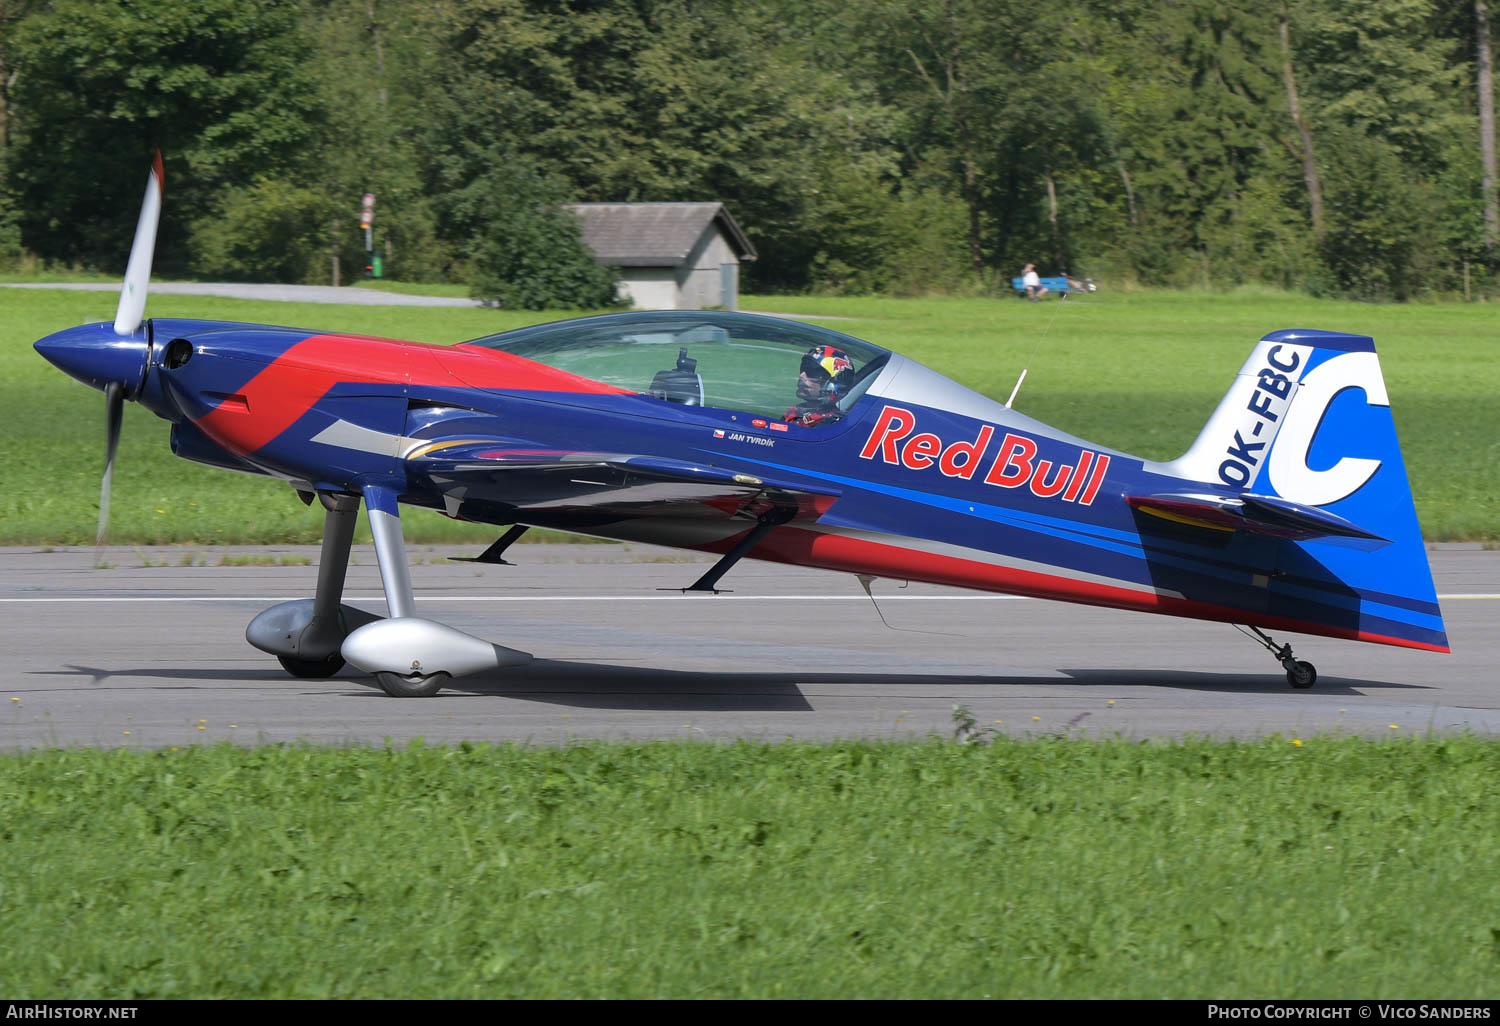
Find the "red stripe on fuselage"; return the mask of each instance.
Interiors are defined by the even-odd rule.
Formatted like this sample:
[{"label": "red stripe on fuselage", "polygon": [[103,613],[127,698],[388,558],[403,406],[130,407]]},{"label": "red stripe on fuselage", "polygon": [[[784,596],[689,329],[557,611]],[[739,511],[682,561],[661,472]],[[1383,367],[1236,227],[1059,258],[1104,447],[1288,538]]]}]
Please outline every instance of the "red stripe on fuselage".
[{"label": "red stripe on fuselage", "polygon": [[253,453],[283,433],[338,383],[386,384],[572,393],[628,394],[631,390],[599,382],[500,351],[474,347],[450,347],[356,336],[318,335],[297,342],[272,361],[239,390],[245,405],[217,407],[195,423],[216,442],[240,454]]},{"label": "red stripe on fuselage", "polygon": [[[871,574],[893,578],[1190,618],[1255,626],[1446,653],[1449,647],[1285,617],[1270,616],[1224,606],[1047,573],[1004,566],[847,536],[784,526],[771,531],[754,549],[754,558],[859,574]],[[742,534],[712,544],[694,547],[726,553]]]}]

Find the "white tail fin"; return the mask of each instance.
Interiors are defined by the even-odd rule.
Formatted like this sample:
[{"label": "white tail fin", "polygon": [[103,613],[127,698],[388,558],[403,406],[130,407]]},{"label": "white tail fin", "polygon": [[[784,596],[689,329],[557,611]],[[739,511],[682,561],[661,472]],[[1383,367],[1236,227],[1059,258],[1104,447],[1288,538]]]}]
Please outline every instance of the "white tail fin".
[{"label": "white tail fin", "polygon": [[1309,506],[1323,506],[1348,497],[1370,480],[1383,460],[1337,452],[1324,459],[1330,464],[1315,470],[1308,458],[1334,399],[1349,389],[1361,389],[1367,407],[1390,406],[1373,343],[1369,337],[1322,331],[1273,332],[1258,343],[1216,410],[1186,455],[1163,468],[1177,476],[1241,490],[1270,493]]}]

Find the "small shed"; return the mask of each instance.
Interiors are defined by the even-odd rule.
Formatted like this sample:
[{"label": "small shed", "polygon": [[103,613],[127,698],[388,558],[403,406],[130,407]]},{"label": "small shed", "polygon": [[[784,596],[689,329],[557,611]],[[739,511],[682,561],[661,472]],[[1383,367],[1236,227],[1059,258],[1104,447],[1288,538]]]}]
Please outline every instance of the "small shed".
[{"label": "small shed", "polygon": [[756,251],[722,202],[662,202],[658,203],[574,203],[565,207],[580,218],[583,241],[599,264],[620,269],[620,295],[636,309],[698,309],[710,307],[737,309],[740,262],[756,259]]}]

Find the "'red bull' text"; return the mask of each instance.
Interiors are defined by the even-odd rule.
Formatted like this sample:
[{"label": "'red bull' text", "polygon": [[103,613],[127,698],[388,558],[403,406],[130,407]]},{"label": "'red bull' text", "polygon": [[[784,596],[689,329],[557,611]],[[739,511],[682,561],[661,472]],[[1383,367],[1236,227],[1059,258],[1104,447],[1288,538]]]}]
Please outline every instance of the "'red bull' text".
[{"label": "'red bull' text", "polygon": [[[912,412],[895,406],[885,406],[859,454],[861,459],[876,459],[914,471],[925,471],[935,466],[946,477],[974,480],[997,431],[993,425],[983,424],[975,438],[945,444],[939,436],[926,432],[916,433],[916,417]],[[1008,432],[1002,437],[982,481],[986,484],[1003,488],[1027,487],[1035,495],[1090,506],[1098,492],[1112,457],[1083,449],[1073,464],[1038,458],[1037,442],[1025,435]]]}]

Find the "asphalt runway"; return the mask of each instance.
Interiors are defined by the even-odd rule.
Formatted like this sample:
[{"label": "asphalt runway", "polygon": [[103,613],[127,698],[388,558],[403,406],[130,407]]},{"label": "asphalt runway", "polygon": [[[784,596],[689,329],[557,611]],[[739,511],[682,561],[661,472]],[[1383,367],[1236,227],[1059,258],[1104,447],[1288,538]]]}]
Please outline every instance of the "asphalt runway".
[{"label": "asphalt runway", "polygon": [[[111,548],[103,554],[111,569],[95,569],[92,549],[0,549],[0,606],[7,657],[0,672],[0,751],[77,745],[155,748],[207,743],[453,743],[464,739],[555,744],[582,739],[897,738],[952,734],[954,704],[967,706],[981,725],[1016,734],[1074,733],[1128,738],[1298,736],[1337,731],[1380,737],[1455,731],[1500,734],[1496,617],[1500,610],[1500,552],[1469,545],[1437,546],[1430,552],[1454,653],[1443,655],[1312,637],[1286,637],[1321,674],[1315,690],[1292,691],[1271,655],[1226,625],[878,580],[873,605],[853,577],[745,560],[720,582],[733,594],[685,596],[677,592],[706,569],[706,559],[645,545],[520,545],[509,551],[517,567],[458,563],[444,557],[478,550],[411,548],[420,613],[538,657],[529,666],[459,679],[435,699],[396,700],[356,670],[322,681],[296,680],[244,640],[244,625],[271,603],[312,595],[318,549]],[[373,550],[356,548],[345,597],[353,605],[384,612]]]}]

